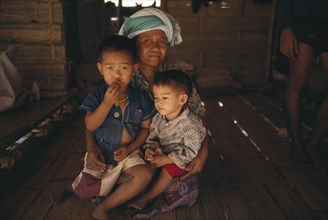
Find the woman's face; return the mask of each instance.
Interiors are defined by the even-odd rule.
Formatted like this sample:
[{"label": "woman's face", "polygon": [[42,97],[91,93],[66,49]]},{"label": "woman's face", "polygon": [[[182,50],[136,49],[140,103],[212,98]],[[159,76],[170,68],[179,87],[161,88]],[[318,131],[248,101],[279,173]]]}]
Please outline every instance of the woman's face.
[{"label": "woman's face", "polygon": [[137,38],[138,59],[140,67],[144,66],[159,67],[164,61],[167,54],[168,47],[168,43],[166,35],[162,30],[153,30],[142,33]]}]

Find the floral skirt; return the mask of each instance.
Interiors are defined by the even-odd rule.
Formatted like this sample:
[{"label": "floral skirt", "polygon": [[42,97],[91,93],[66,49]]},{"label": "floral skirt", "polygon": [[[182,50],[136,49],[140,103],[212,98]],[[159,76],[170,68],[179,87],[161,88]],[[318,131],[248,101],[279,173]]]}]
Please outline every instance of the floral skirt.
[{"label": "floral skirt", "polygon": [[161,213],[168,212],[180,206],[192,206],[196,202],[198,195],[198,181],[196,176],[194,176],[182,181],[178,177],[174,179],[174,183],[164,192],[160,195],[146,208],[140,211],[133,209],[128,210],[125,212],[130,218],[135,219],[142,219],[149,218],[153,216]]}]

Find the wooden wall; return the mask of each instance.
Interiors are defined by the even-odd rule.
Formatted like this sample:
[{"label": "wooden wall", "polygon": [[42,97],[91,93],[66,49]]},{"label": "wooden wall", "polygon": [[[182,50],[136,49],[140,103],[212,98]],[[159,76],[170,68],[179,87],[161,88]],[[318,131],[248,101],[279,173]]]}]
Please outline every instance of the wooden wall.
[{"label": "wooden wall", "polygon": [[182,60],[195,65],[196,69],[199,74],[220,74],[222,69],[230,71],[236,80],[247,86],[260,86],[264,84],[266,80],[268,72],[270,56],[270,44],[269,40],[271,35],[270,29],[274,3],[264,4],[256,4],[251,0],[225,0],[215,2],[206,8],[203,4],[197,14],[192,13],[191,1],[185,0],[173,1],[175,0],[168,0],[164,2],[166,10],[178,20],[182,30],[183,43],[175,47],[170,51],[169,58],[170,61]]},{"label": "wooden wall", "polygon": [[[273,3],[264,5],[256,4],[251,0],[227,0],[217,1],[207,7],[203,5],[195,15],[192,11],[192,0],[163,0],[164,8],[179,21],[182,31],[183,43],[169,51],[169,61],[183,60],[194,65],[198,74],[220,74],[224,70],[230,71],[236,80],[247,86],[260,86],[265,83],[268,72],[269,63],[270,33],[271,16],[273,8]],[[68,74],[66,68],[66,58],[63,25],[63,12],[61,0],[0,0],[0,51],[11,45],[19,46],[16,58],[17,67],[22,75],[25,88],[30,88],[33,81],[37,81],[41,89],[41,95],[47,97],[57,97],[67,93],[68,85]],[[224,8],[223,2],[227,3]]]},{"label": "wooden wall", "polygon": [[9,46],[18,46],[15,62],[21,75],[22,75],[24,87],[30,89],[32,85],[33,81],[37,81],[41,90],[41,96],[46,97],[55,97],[63,95],[67,93],[67,76],[65,56],[65,50],[63,34],[63,18],[62,5],[60,0],[0,0],[0,50],[3,51]]}]

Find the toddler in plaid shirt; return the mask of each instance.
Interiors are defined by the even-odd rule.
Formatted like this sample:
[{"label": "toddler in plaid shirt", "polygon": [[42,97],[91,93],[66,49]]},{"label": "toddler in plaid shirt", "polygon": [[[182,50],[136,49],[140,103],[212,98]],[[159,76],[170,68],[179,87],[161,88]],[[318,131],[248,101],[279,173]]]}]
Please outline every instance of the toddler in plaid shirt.
[{"label": "toddler in plaid shirt", "polygon": [[179,70],[167,70],[169,71],[160,72],[155,75],[152,88],[155,106],[158,112],[153,118],[150,129],[150,133],[146,141],[145,148],[145,159],[150,163],[153,168],[162,168],[159,175],[151,189],[135,202],[129,205],[137,209],[141,210],[147,206],[154,198],[166,190],[173,182],[174,177],[180,176],[186,173],[185,167],[197,154],[199,150],[206,133],[206,130],[202,123],[201,119],[195,114],[190,111],[186,106],[192,91],[192,82],[188,75]]}]

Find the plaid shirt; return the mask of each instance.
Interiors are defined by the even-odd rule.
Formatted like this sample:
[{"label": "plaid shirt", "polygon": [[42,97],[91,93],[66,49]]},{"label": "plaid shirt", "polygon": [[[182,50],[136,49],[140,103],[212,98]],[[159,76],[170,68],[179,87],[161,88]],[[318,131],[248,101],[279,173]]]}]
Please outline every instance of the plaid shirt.
[{"label": "plaid shirt", "polygon": [[201,145],[206,133],[206,129],[204,127],[200,118],[195,114],[191,112],[186,108],[180,115],[179,117],[171,121],[167,121],[164,116],[163,116],[158,113],[153,117],[152,122],[150,129],[150,133],[146,141],[145,147],[153,147],[155,148],[160,146],[165,154],[167,154],[172,161],[180,168],[184,169],[187,164],[197,155]]},{"label": "plaid shirt", "polygon": [[[193,83],[193,87],[191,96],[188,101],[186,105],[190,110],[191,111],[201,117],[205,115],[206,114],[206,110],[205,109],[204,104],[201,100],[196,88]],[[149,96],[152,100],[153,99],[151,89],[149,84],[145,77],[144,77],[140,71],[132,78],[131,82],[132,86],[146,92]],[[179,69],[183,71],[180,67],[171,64],[165,63],[160,66],[159,71],[163,71],[173,69]]]}]

